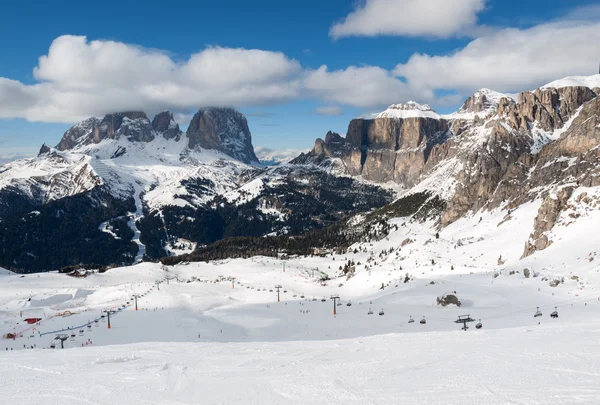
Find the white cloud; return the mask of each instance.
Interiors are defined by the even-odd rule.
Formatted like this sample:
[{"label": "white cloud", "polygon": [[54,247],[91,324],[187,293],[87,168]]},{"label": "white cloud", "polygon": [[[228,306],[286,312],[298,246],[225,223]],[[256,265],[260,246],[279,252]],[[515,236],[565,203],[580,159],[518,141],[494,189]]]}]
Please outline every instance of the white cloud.
[{"label": "white cloud", "polygon": [[210,105],[222,105],[238,107],[246,105],[267,105],[297,98],[299,93],[298,83],[295,79],[301,69],[299,63],[281,53],[254,49],[238,49],[211,47],[191,56],[187,61],[177,62],[163,52],[112,41],[89,41],[84,36],[62,36],[54,40],[47,55],[41,56],[33,74],[39,83],[28,85],[0,77],[0,118],[21,117],[33,121],[73,122],[82,118],[114,111],[143,109],[149,112],[166,109],[187,110]]},{"label": "white cloud", "polygon": [[[392,71],[376,66],[351,66],[333,71],[324,65],[316,69],[307,69],[281,52],[213,47],[209,47],[183,61],[177,61],[164,52],[111,41],[88,41],[86,37],[63,36],[56,39],[34,69],[35,84],[27,84],[0,76],[0,118],[23,118],[33,121],[72,123],[91,116],[101,116],[111,111],[142,110],[150,114],[169,108],[184,126],[189,120],[189,114],[203,106],[230,106],[240,108],[266,106],[293,100],[312,98],[324,104],[315,111],[327,115],[339,114],[342,106],[351,106],[371,110],[384,108],[391,104],[414,100],[435,106],[455,105],[476,89],[485,87],[504,92],[515,92],[533,88],[566,76],[596,73],[600,51],[600,22],[584,20],[585,12],[576,10],[567,18],[525,29],[505,29],[487,33],[472,41],[463,48],[446,55],[415,54]],[[591,15],[600,8],[586,9]]]},{"label": "white cloud", "polygon": [[348,15],[341,21],[333,25],[330,30],[330,36],[334,38],[353,36],[375,36],[382,35],[439,37],[444,38],[459,34],[465,34],[476,26],[477,14],[485,8],[485,0],[366,0],[366,2]]},{"label": "white cloud", "polygon": [[321,115],[330,116],[338,116],[343,114],[341,107],[337,106],[320,106],[315,109],[316,113]]},{"label": "white cloud", "polygon": [[596,73],[600,51],[600,23],[576,23],[565,21],[545,24],[526,29],[506,29],[475,39],[464,48],[452,54],[444,56],[434,56],[422,54],[415,54],[404,64],[398,64],[393,73],[402,78],[415,88],[427,90],[457,90],[463,92],[469,92],[481,87],[488,87],[498,91],[511,92],[532,89],[556,79],[573,75],[588,75]]},{"label": "white cloud", "polygon": [[318,69],[307,73],[303,81],[303,87],[314,96],[329,102],[355,106],[365,108],[376,106],[386,106],[395,102],[405,99],[411,95],[412,91],[407,85],[396,78],[388,71],[382,68],[374,66],[357,67],[353,66],[340,70],[331,71],[324,65]]}]

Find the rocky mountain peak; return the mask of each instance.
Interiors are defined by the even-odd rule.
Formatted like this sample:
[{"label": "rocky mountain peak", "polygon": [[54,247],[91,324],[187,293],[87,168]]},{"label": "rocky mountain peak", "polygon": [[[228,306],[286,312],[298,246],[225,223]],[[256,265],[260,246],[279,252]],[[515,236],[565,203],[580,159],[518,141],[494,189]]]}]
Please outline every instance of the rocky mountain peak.
[{"label": "rocky mountain peak", "polygon": [[477,91],[467,99],[457,113],[483,113],[487,114],[495,111],[503,98],[509,102],[514,101],[510,96],[488,89],[484,88]]},{"label": "rocky mountain peak", "polygon": [[259,162],[255,154],[247,121],[243,114],[231,108],[217,108],[213,107],[208,108],[200,109],[193,117],[187,129],[186,134],[189,149],[194,149],[199,146],[205,149],[217,150],[245,163]]},{"label": "rocky mountain peak", "polygon": [[144,112],[133,111],[131,112],[123,112],[108,114],[101,120],[95,117],[89,118],[77,124],[66,131],[56,148],[62,151],[72,149],[79,146],[83,146],[91,144],[96,144],[106,139],[117,139],[124,137],[131,141],[135,141],[148,142],[154,139],[151,123]]},{"label": "rocky mountain peak", "polygon": [[414,101],[410,101],[404,104],[395,104],[391,105],[384,111],[380,113],[362,117],[364,119],[380,119],[385,118],[398,119],[421,118],[425,118],[440,119],[440,117],[428,104],[420,104]]},{"label": "rocky mountain peak", "polygon": [[154,119],[152,121],[152,126],[153,130],[157,132],[162,134],[165,139],[174,139],[179,142],[182,132],[179,127],[179,125],[175,121],[172,113],[168,111],[164,111],[155,115]]}]

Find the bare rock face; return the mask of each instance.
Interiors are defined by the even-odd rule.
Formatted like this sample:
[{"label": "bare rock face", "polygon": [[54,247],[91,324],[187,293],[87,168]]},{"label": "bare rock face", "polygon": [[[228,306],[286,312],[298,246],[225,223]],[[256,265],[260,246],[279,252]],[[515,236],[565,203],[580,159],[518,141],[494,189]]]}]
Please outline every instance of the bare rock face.
[{"label": "bare rock face", "polygon": [[85,144],[90,142],[94,139],[99,139],[98,127],[100,123],[99,119],[92,117],[77,124],[65,132],[61,140],[56,147],[57,149],[62,151],[71,149],[81,143]]},{"label": "bare rock face", "polygon": [[537,251],[545,250],[552,243],[547,234],[554,226],[561,212],[566,206],[568,201],[571,196],[573,191],[572,186],[561,190],[557,193],[556,197],[552,196],[546,197],[538,210],[538,214],[534,222],[534,228],[529,240],[526,244],[522,258],[529,256]]},{"label": "bare rock face", "polygon": [[174,139],[179,142],[182,134],[178,124],[174,121],[173,114],[168,111],[163,111],[155,116],[152,122],[152,126],[153,130],[157,132],[162,134],[165,139]]},{"label": "bare rock face", "polygon": [[78,146],[82,146],[92,144],[96,144],[106,139],[117,139],[124,137],[133,142],[151,142],[154,138],[151,124],[145,113],[141,112],[124,112],[120,113],[107,114],[102,120],[93,117],[83,121],[66,131],[56,148],[62,151],[72,149]]},{"label": "bare rock face", "polygon": [[437,304],[446,307],[450,305],[455,305],[460,308],[462,304],[456,295],[452,294],[445,294],[445,295],[437,297]]},{"label": "bare rock face", "polygon": [[99,126],[99,132],[98,136],[99,140],[108,139],[118,139],[124,137],[133,142],[149,142],[153,140],[154,136],[151,124],[148,118],[144,112],[126,112],[124,113],[114,113],[105,116]]},{"label": "bare rock face", "polygon": [[561,87],[547,87],[520,93],[516,100],[506,95],[483,89],[470,96],[456,113],[443,117],[436,114],[427,107],[411,103],[391,107],[382,114],[351,120],[346,137],[341,139],[335,148],[329,140],[318,140],[310,158],[322,165],[332,160],[341,162],[345,173],[376,182],[394,182],[408,188],[428,182],[434,187],[439,184],[447,185],[446,208],[441,217],[440,226],[446,226],[469,212],[502,207],[511,210],[526,202],[541,199],[545,200],[524,255],[546,248],[551,243],[543,224],[552,224],[564,208],[563,199],[554,200],[547,195],[553,190],[563,190],[574,183],[584,186],[600,186],[600,105],[599,90],[581,86]]},{"label": "bare rock face", "polygon": [[319,165],[328,159],[341,157],[343,153],[347,150],[348,144],[345,138],[334,132],[329,131],[326,135],[324,140],[320,138],[316,139],[313,149],[307,153],[303,153],[299,156],[291,161],[292,164],[308,164],[310,163]]},{"label": "bare rock face", "polygon": [[246,118],[238,111],[228,108],[206,108],[198,111],[191,120],[186,133],[188,140],[188,148],[193,149],[199,146],[205,149],[217,150],[245,163],[250,163],[254,162],[258,163],[258,159],[255,154]]}]

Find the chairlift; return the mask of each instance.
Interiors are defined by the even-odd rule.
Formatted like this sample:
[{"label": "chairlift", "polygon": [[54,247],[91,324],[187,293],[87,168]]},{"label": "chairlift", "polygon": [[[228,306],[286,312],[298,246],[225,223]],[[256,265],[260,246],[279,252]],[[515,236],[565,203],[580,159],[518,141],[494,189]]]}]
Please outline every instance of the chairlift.
[{"label": "chairlift", "polygon": [[287,293],[287,290],[282,291],[285,293]]},{"label": "chairlift", "polygon": [[327,299],[323,298],[322,297],[321,302],[326,302],[326,300]]},{"label": "chairlift", "polygon": [[368,315],[372,315],[373,313],[374,312],[370,309],[369,308]]},{"label": "chairlift", "polygon": [[480,319],[479,321],[476,325],[476,327],[475,325],[476,329],[481,329],[483,325],[482,324]]},{"label": "chairlift", "polygon": [[422,325],[426,324],[426,320],[425,317],[423,317],[420,322],[421,326]]},{"label": "chairlift", "polygon": [[383,316],[384,314],[384,310],[382,309],[379,313],[380,316]]},{"label": "chairlift", "polygon": [[411,317],[410,315],[408,323],[414,323],[415,322],[413,318],[412,319],[412,315]]},{"label": "chairlift", "polygon": [[341,306],[342,304],[343,303],[339,302],[338,301],[337,306]]},{"label": "chairlift", "polygon": [[87,325],[88,330],[91,330],[91,325]]},{"label": "chairlift", "polygon": [[76,336],[75,334],[71,334],[70,337],[70,341],[74,341]]},{"label": "chairlift", "polygon": [[541,311],[540,312],[539,307],[537,307],[536,314],[535,312],[534,317],[539,317],[543,315]]},{"label": "chairlift", "polygon": [[79,332],[80,335],[83,335],[84,334],[84,330],[82,329],[80,329]]},{"label": "chairlift", "polygon": [[297,296],[297,294],[295,294],[294,293],[293,298],[296,298]]},{"label": "chairlift", "polygon": [[558,318],[558,314],[557,307],[555,307],[555,311],[550,314],[551,318]]},{"label": "chairlift", "polygon": [[50,345],[51,350],[52,349],[55,349],[55,344],[53,341]]},{"label": "chairlift", "polygon": [[353,304],[349,301],[349,303],[348,301],[346,305],[349,307]]}]

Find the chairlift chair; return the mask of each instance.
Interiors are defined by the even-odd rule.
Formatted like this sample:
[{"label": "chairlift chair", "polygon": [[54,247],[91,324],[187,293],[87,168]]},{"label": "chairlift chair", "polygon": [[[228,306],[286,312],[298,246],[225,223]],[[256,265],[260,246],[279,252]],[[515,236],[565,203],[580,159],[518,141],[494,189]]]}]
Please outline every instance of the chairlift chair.
[{"label": "chairlift chair", "polygon": [[84,334],[84,330],[82,329],[80,329],[79,332],[80,335],[83,335]]},{"label": "chairlift chair", "polygon": [[351,302],[347,302],[346,306],[348,306],[348,307],[352,305]]},{"label": "chairlift chair", "polygon": [[409,319],[408,323],[414,323],[415,322],[413,318],[411,317],[409,317]]},{"label": "chairlift chair", "polygon": [[337,306],[341,306],[342,304],[343,303],[339,302],[338,301]]},{"label": "chairlift chair", "polygon": [[558,314],[557,307],[555,307],[555,311],[550,314],[551,318],[558,318]]},{"label": "chairlift chair", "polygon": [[380,316],[383,316],[384,314],[384,310],[382,309],[379,313]]},{"label": "chairlift chair", "polygon": [[541,311],[540,312],[539,307],[537,307],[536,314],[535,312],[534,317],[539,317],[543,315]]},{"label": "chairlift chair", "polygon": [[299,297],[303,299],[306,297],[303,295],[302,295]]},{"label": "chairlift chair", "polygon": [[373,313],[374,312],[370,309],[369,308],[368,315],[372,315]]},{"label": "chairlift chair", "polygon": [[476,325],[476,329],[481,329],[483,325],[482,324],[480,319],[479,321]]},{"label": "chairlift chair", "polygon": [[425,317],[423,317],[420,322],[421,326],[422,325],[426,324],[426,320]]},{"label": "chairlift chair", "polygon": [[326,302],[326,300],[327,299],[323,298],[322,297],[321,302]]}]

